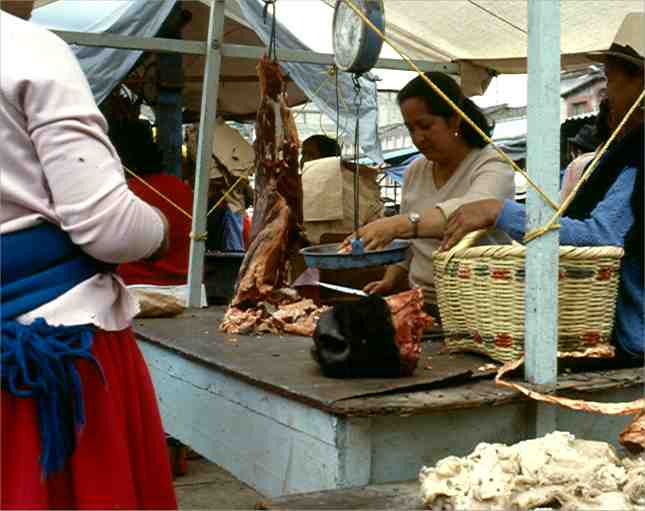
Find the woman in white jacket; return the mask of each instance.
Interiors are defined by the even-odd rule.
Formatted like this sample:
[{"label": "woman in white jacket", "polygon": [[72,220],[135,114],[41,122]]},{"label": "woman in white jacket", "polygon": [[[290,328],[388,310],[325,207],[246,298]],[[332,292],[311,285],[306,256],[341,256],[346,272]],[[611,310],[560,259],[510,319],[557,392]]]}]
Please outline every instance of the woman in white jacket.
[{"label": "woman in white jacket", "polygon": [[2,166],[0,227],[2,248],[2,508],[85,508],[170,509],[176,507],[167,451],[152,382],[129,325],[138,307],[113,271],[117,263],[162,255],[168,243],[167,222],[161,213],[135,197],[127,188],[121,164],[107,136],[106,123],[95,104],[88,83],[68,46],[54,34],[9,13],[29,15],[33,1],[3,2],[0,17],[0,159]]}]

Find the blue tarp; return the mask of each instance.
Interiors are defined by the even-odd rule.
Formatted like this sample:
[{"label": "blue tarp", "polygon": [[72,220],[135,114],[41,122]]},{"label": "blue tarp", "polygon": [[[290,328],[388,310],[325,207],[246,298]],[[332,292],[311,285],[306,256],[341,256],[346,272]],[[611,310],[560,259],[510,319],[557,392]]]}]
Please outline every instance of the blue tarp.
[{"label": "blue tarp", "polygon": [[[59,30],[98,33],[107,33],[143,37],[154,37],[174,6],[176,0],[134,1],[89,0],[59,0],[33,11],[31,21],[53,30]],[[101,103],[118,84],[122,81],[132,68],[142,52],[136,51],[72,45],[72,49],[78,59],[87,78],[97,103]]]},{"label": "blue tarp", "polygon": [[[51,29],[60,30],[151,37],[155,36],[178,0],[59,0],[34,11],[32,18],[34,22]],[[88,79],[97,103],[102,102],[113,89],[127,76],[142,52],[93,47],[71,46]],[[317,106],[323,112],[332,119],[336,120],[336,93],[335,80],[326,80],[321,88],[321,77],[325,76],[327,66],[295,63],[282,63],[283,67],[294,81]],[[380,141],[377,135],[378,111],[376,82],[366,78],[361,78],[360,139],[363,152],[377,163],[383,163]],[[351,75],[341,72],[338,78],[341,98],[340,126],[345,134],[353,139],[356,119],[356,102]],[[256,0],[237,0],[245,19],[264,43],[268,44],[271,27],[270,20],[264,24],[262,4]],[[301,50],[310,50],[278,21],[277,26],[278,48],[287,48]]]},{"label": "blue tarp", "polygon": [[407,169],[413,162],[422,157],[422,155],[417,152],[400,163],[384,169],[384,173],[398,184],[401,185],[403,184],[405,173]]}]

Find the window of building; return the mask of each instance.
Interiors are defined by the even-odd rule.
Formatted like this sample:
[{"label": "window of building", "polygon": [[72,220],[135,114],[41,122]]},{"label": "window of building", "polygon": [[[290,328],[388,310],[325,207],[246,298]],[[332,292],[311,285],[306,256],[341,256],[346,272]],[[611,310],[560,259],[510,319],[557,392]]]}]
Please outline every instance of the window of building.
[{"label": "window of building", "polygon": [[589,112],[588,105],[589,104],[585,101],[581,102],[573,103],[572,108],[572,115],[578,115],[583,114]]}]

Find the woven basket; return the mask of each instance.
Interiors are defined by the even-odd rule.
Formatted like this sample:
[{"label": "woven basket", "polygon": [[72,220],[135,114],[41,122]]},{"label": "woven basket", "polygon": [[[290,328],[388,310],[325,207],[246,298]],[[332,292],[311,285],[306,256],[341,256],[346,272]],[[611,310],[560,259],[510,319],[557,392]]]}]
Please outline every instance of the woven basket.
[{"label": "woven basket", "polygon": [[[510,362],[524,355],[524,335],[525,301],[524,292],[526,247],[522,245],[473,246],[485,231],[478,231],[468,235],[448,252],[435,251],[433,258],[435,283],[443,327],[448,334],[445,344],[454,349],[483,353],[500,362]],[[559,294],[558,351],[574,351],[609,342],[613,326],[620,265],[623,249],[615,247],[581,247],[561,246],[560,250],[559,269]]]}]

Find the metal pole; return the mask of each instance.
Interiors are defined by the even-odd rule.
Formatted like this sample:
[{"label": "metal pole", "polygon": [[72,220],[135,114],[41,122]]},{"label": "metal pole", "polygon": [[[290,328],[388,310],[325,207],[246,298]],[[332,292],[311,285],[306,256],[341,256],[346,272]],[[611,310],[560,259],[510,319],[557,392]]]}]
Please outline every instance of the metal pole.
[{"label": "metal pole", "polygon": [[[559,184],[560,146],[560,0],[528,0],[528,95],[527,166],[532,177],[548,196],[557,202]],[[559,231],[552,231],[528,243],[527,249],[525,303],[525,376],[530,383],[551,386],[557,382],[558,271],[559,249]],[[527,197],[526,231],[543,225],[552,214],[552,209],[530,188]],[[555,413],[539,406],[536,412],[535,434],[540,435],[555,429]]]},{"label": "metal pole", "polygon": [[209,174],[209,166],[212,156],[214,127],[216,116],[221,62],[222,58],[221,50],[225,13],[225,0],[213,0],[210,11],[208,41],[201,109],[199,137],[198,142],[191,242],[190,249],[188,282],[189,288],[188,307],[201,307],[201,289],[203,278],[205,247],[206,217],[208,202]]},{"label": "metal pole", "polygon": [[[77,32],[73,31],[54,30],[52,31],[68,43],[82,46],[114,48],[166,53],[178,53],[200,55],[206,54],[206,46],[204,42],[192,40],[181,40],[155,37],[151,38],[114,34]],[[333,54],[319,53],[306,50],[297,50],[285,48],[280,48],[280,60],[284,62],[292,62],[331,65],[335,62]],[[221,51],[224,57],[245,59],[258,60],[267,52],[265,47],[231,44],[221,44]],[[445,62],[436,62],[424,60],[412,60],[419,67],[428,71],[440,71],[450,74],[460,74],[460,64]],[[378,59],[375,68],[409,71],[409,66],[404,60],[389,58],[391,59]]]}]

